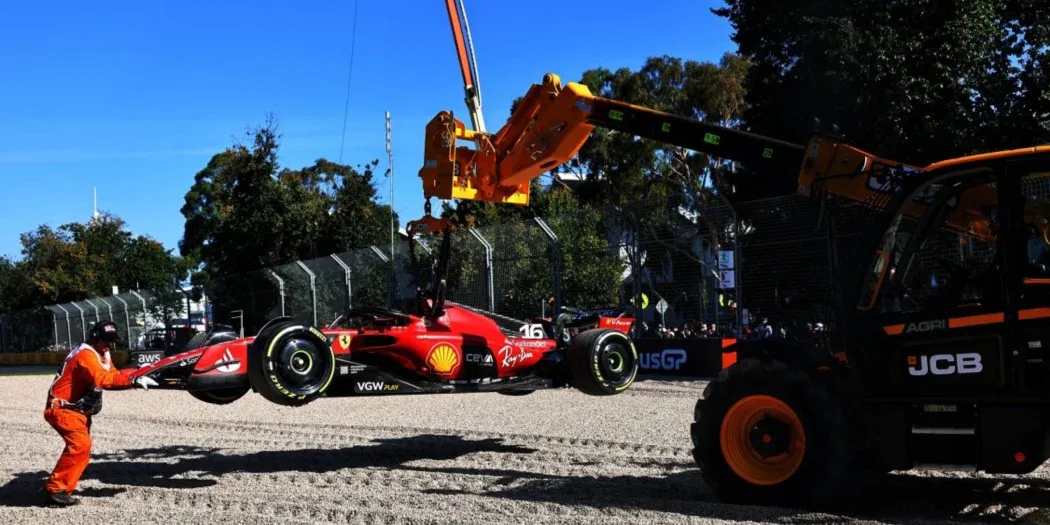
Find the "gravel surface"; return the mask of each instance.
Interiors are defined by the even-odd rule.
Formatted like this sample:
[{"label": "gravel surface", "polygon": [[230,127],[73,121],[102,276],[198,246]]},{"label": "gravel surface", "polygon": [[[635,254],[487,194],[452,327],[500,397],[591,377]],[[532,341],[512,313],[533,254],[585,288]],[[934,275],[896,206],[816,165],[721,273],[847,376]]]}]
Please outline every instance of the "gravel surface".
[{"label": "gravel surface", "polygon": [[641,381],[623,395],[597,399],[568,390],[544,391],[521,397],[475,394],[325,399],[297,409],[279,407],[252,393],[227,407],[208,405],[177,391],[107,392],[103,413],[95,419],[93,458],[79,489],[83,504],[70,510],[37,507],[39,487],[56,460],[63,443],[41,416],[49,376],[0,377],[0,460],[0,523],[142,524],[147,523],[442,523],[499,525],[517,523],[629,524],[646,523],[906,523],[963,521],[1050,523],[1050,476],[1042,470],[1030,476],[1009,479],[963,473],[896,475],[846,480],[841,494],[821,512],[779,508],[734,506],[713,502],[690,457],[689,420],[703,382]]}]

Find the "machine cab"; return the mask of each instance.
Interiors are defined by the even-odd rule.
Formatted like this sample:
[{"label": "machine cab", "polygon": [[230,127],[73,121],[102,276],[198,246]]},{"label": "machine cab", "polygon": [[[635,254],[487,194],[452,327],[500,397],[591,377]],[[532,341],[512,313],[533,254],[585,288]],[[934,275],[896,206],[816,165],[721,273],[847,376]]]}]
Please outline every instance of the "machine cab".
[{"label": "machine cab", "polygon": [[1029,397],[1050,397],[1044,354],[1050,343],[1050,154],[1034,154],[1030,147],[1025,154],[1012,152],[946,161],[925,169],[920,179],[909,183],[884,211],[884,232],[867,267],[847,335],[847,354],[851,363],[862,362],[860,380],[868,396],[930,398],[949,396],[970,399],[1006,395]]}]

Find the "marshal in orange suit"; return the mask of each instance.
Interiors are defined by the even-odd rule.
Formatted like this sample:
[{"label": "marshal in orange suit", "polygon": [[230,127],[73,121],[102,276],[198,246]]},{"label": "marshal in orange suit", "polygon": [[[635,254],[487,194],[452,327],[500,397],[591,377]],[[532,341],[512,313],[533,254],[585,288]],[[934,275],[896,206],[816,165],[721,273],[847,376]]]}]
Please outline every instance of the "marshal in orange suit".
[{"label": "marshal in orange suit", "polygon": [[147,388],[158,383],[144,376],[131,380],[111,365],[110,347],[119,339],[116,325],[109,321],[101,321],[92,327],[86,342],[70,352],[59,369],[48,392],[44,418],[60,435],[65,443],[65,447],[52,473],[45,482],[44,489],[48,503],[67,506],[79,503],[71,494],[76,488],[82,474],[89,462],[91,446],[90,430],[92,417],[100,412],[102,405],[102,390],[116,390],[136,387]]}]

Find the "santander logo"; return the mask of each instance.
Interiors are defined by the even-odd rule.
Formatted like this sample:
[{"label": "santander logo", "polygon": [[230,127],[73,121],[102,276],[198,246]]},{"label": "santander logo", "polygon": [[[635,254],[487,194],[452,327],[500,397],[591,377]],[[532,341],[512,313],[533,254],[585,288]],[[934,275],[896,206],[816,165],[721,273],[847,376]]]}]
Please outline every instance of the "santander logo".
[{"label": "santander logo", "polygon": [[232,373],[238,371],[241,365],[240,362],[235,361],[234,356],[228,347],[224,353],[222,359],[222,365],[215,368],[219,371],[225,373]]}]

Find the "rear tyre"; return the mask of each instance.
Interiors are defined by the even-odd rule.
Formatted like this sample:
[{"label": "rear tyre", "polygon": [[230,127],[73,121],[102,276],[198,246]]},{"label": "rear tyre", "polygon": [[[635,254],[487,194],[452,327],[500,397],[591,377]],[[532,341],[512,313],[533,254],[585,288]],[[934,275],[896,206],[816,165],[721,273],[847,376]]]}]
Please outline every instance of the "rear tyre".
[{"label": "rear tyre", "polygon": [[308,325],[292,322],[282,322],[265,328],[248,348],[248,372],[251,388],[270,401],[283,406],[302,406],[322,396],[330,385],[336,369],[335,356],[330,343],[323,333]]},{"label": "rear tyre", "polygon": [[189,394],[198,400],[212,404],[223,405],[231,403],[239,399],[249,392],[250,388],[246,386],[244,387],[235,387],[198,391],[189,390]]},{"label": "rear tyre", "polygon": [[639,366],[637,352],[630,338],[621,332],[613,330],[596,328],[584,331],[574,338],[567,352],[567,359],[572,386],[586,394],[596,396],[615,395],[624,391],[632,385],[637,375]]},{"label": "rear tyre", "polygon": [[709,383],[696,406],[694,422],[691,426],[694,459],[700,468],[703,478],[721,500],[735,503],[789,506],[795,507],[816,503],[829,494],[840,478],[848,462],[848,434],[845,415],[837,396],[823,383],[799,369],[778,361],[746,359],[722,371],[717,378]]}]

